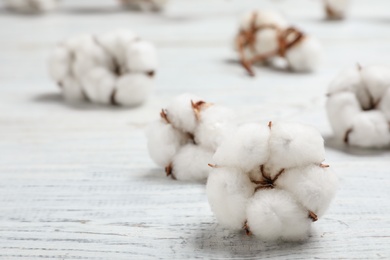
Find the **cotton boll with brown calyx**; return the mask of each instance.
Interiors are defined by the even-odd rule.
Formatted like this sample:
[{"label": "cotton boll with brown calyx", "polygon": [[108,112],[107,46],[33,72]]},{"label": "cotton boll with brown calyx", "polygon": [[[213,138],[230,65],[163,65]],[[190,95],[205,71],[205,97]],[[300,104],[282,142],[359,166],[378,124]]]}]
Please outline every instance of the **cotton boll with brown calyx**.
[{"label": "cotton boll with brown calyx", "polygon": [[333,20],[339,20],[344,19],[348,10],[349,4],[349,0],[323,0],[324,6],[326,13],[328,19]]},{"label": "cotton boll with brown calyx", "polygon": [[323,53],[322,47],[318,40],[311,36],[304,35],[302,39],[287,50],[285,56],[289,65],[292,70],[300,72],[309,72],[313,71],[317,69],[322,59],[322,51]]},{"label": "cotton boll with brown calyx", "polygon": [[380,148],[389,146],[390,142],[390,136],[389,123],[386,119],[383,113],[376,111],[367,111],[361,113],[353,118],[352,125],[346,135],[345,141],[349,144],[354,146],[365,147],[373,147]]},{"label": "cotton boll with brown calyx", "polygon": [[189,143],[180,148],[175,155],[172,161],[171,169],[166,174],[173,176],[171,177],[178,180],[189,181],[200,181],[205,182],[208,176],[211,169],[208,165],[212,156],[212,151],[202,147]]},{"label": "cotton boll with brown calyx", "polygon": [[158,165],[162,167],[165,167],[171,164],[174,156],[182,146],[190,141],[190,139],[188,135],[177,130],[171,125],[167,123],[162,119],[154,122],[149,125],[146,132],[147,140],[147,145],[149,154],[153,161]]},{"label": "cotton boll with brown calyx", "polygon": [[275,186],[291,193],[297,202],[298,201],[307,209],[319,217],[322,217],[329,206],[335,195],[338,187],[338,178],[328,165],[323,164],[319,165],[313,165],[285,170],[275,182]]},{"label": "cotton boll with brown calyx", "polygon": [[277,189],[270,189],[257,192],[249,202],[247,208],[247,222],[246,226],[252,234],[266,241],[272,241],[280,239],[284,239],[290,241],[299,241],[307,239],[309,233],[312,220],[308,216],[307,210],[294,200],[288,192]]},{"label": "cotton boll with brown calyx", "polygon": [[346,143],[351,145],[363,147],[385,147],[389,145],[389,140],[390,128],[389,130],[390,108],[390,68],[385,66],[358,66],[341,72],[330,84],[327,105],[328,118],[337,137]]},{"label": "cotton boll with brown calyx", "polygon": [[331,125],[337,138],[344,140],[346,132],[350,129],[352,125],[352,121],[354,117],[361,113],[362,110],[358,101],[353,93],[349,92],[342,92],[342,93],[330,95],[327,100],[326,106],[328,114],[328,118]]},{"label": "cotton boll with brown calyx", "polygon": [[325,158],[324,140],[319,132],[313,127],[302,124],[281,122],[282,123],[274,123],[270,124],[271,132],[269,143],[269,148],[270,152],[269,159],[265,165],[272,180],[281,169],[286,169],[296,167],[303,166],[315,163],[320,164]]},{"label": "cotton boll with brown calyx", "polygon": [[161,11],[165,7],[168,2],[168,0],[120,0],[119,2],[124,6],[130,9],[145,11],[156,11],[154,12]]},{"label": "cotton boll with brown calyx", "polygon": [[193,133],[197,127],[199,114],[202,108],[206,103],[202,101],[199,97],[191,94],[183,94],[174,98],[166,108],[167,117],[172,124],[176,127],[186,132]]},{"label": "cotton boll with brown calyx", "polygon": [[234,131],[236,127],[233,122],[234,118],[234,112],[228,108],[216,105],[212,105],[206,109],[202,110],[198,121],[198,125],[194,133],[195,143],[208,148],[215,151],[220,143],[225,139],[229,137]]},{"label": "cotton boll with brown calyx", "polygon": [[246,219],[246,209],[248,200],[254,193],[254,185],[246,174],[237,168],[217,167],[212,169],[207,182],[206,191],[208,199],[211,209],[215,216],[219,224],[230,229],[237,230],[242,229]]},{"label": "cotton boll with brown calyx", "polygon": [[43,13],[51,11],[57,8],[59,1],[60,0],[4,0],[5,7],[10,10],[15,12],[24,13],[31,13],[29,14],[35,13],[35,14],[39,13]]},{"label": "cotton boll with brown calyx", "polygon": [[213,157],[213,160],[217,165],[233,167],[237,167],[241,169],[245,172],[248,172],[254,168],[263,164],[268,160],[269,154],[269,146],[268,142],[270,134],[269,127],[258,124],[245,124],[247,125],[240,126],[232,136],[224,141],[217,149]]}]

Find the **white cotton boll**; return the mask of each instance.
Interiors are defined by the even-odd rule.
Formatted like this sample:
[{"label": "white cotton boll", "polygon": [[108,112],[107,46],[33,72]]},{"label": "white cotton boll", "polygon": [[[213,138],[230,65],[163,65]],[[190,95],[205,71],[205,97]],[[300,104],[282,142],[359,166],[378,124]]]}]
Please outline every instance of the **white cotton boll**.
[{"label": "white cotton boll", "polygon": [[276,186],[291,193],[296,201],[300,202],[305,208],[315,213],[319,217],[323,216],[323,215],[328,208],[337,191],[338,185],[338,179],[335,173],[329,168],[323,168],[317,165],[312,165],[310,166],[296,168],[284,171],[276,181]]},{"label": "white cotton boll", "polygon": [[312,37],[308,36],[302,36],[304,38],[287,50],[286,54],[286,58],[290,66],[294,71],[309,72],[314,71],[319,65],[321,61],[322,57],[322,47],[318,40]]},{"label": "white cotton boll", "polygon": [[215,216],[219,224],[230,229],[238,230],[243,228],[246,218],[246,210],[247,202],[254,192],[254,184],[249,180],[248,176],[238,169],[221,167],[222,168],[213,168],[207,181],[206,192],[211,209]]},{"label": "white cotton boll", "polygon": [[172,174],[177,180],[190,181],[206,181],[211,169],[208,165],[211,160],[213,153],[207,149],[190,143],[181,147],[176,154],[173,159],[172,164]]},{"label": "white cotton boll", "polygon": [[375,147],[379,148],[388,146],[390,143],[390,137],[389,124],[386,119],[382,112],[376,111],[368,111],[358,114],[360,115],[355,116],[352,122],[351,130],[347,136],[347,140],[348,144],[361,147]]},{"label": "white cotton boll", "polygon": [[349,0],[323,0],[324,2],[325,8],[327,12],[327,15],[329,19],[343,19],[345,16],[349,6]]},{"label": "white cotton boll", "polygon": [[147,145],[149,154],[153,161],[158,165],[162,167],[168,166],[173,160],[174,156],[181,147],[189,141],[189,136],[183,133],[172,127],[172,125],[168,124],[161,119],[155,122],[151,123],[148,127],[146,132],[147,140]]},{"label": "white cotton boll", "polygon": [[386,92],[390,87],[390,68],[386,66],[366,66],[361,71],[361,75],[363,83],[366,87],[366,96],[368,91],[372,100],[370,100],[371,105],[374,105],[378,103]]},{"label": "white cotton boll", "polygon": [[336,136],[340,139],[344,139],[346,131],[351,128],[353,118],[358,115],[362,110],[354,93],[348,92],[341,92],[343,93],[335,94],[331,95],[327,100],[326,106],[328,118]]},{"label": "white cotton boll", "polygon": [[126,55],[128,62],[128,67],[131,72],[154,72],[157,67],[157,59],[156,50],[153,44],[149,42],[140,40],[134,42],[128,47]]},{"label": "white cotton boll", "polygon": [[105,68],[101,67],[92,68],[92,69],[85,73],[84,77],[81,78],[81,82],[86,95],[90,100],[95,103],[106,104],[110,104],[111,100],[111,95],[114,90],[116,83],[116,77],[109,71]]},{"label": "white cotton boll", "polygon": [[193,133],[197,125],[197,119],[195,113],[191,104],[191,101],[195,103],[202,100],[200,98],[194,95],[190,94],[183,94],[174,98],[171,102],[166,108],[168,118],[174,126],[186,132]]},{"label": "white cotton boll", "polygon": [[378,105],[378,109],[383,112],[383,113],[387,120],[388,121],[390,122],[390,86],[383,96],[379,104]]},{"label": "white cotton boll", "polygon": [[146,11],[160,11],[164,8],[168,1],[169,0],[120,0],[121,3],[126,7],[132,9]]},{"label": "white cotton boll", "polygon": [[266,241],[271,241],[279,239],[282,239],[290,241],[298,241],[307,239],[310,230],[311,222],[308,216],[308,211],[298,204],[286,191],[275,189],[257,191],[248,204],[247,211],[247,224],[251,232],[256,236]]},{"label": "white cotton boll", "polygon": [[4,3],[6,7],[13,11],[23,13],[42,13],[50,11],[56,9],[58,5],[59,0],[4,0]]},{"label": "white cotton boll", "polygon": [[197,144],[215,151],[220,143],[225,139],[229,137],[235,130],[235,126],[232,122],[234,118],[234,112],[227,108],[220,106],[216,105],[212,105],[203,111],[202,112],[198,125],[194,133],[195,139],[195,143]]},{"label": "white cotton boll", "polygon": [[245,172],[248,172],[254,168],[258,167],[266,162],[269,156],[269,149],[268,142],[270,135],[269,127],[258,124],[245,124],[247,125],[240,126],[236,132],[232,137],[225,140],[217,149],[213,157],[213,162],[220,166],[238,167]]},{"label": "white cotton boll", "polygon": [[127,75],[120,77],[117,82],[116,92],[112,98],[114,102],[120,105],[133,106],[139,105],[143,103],[149,95],[152,90],[152,86],[154,81],[151,77],[145,74],[127,74]]},{"label": "white cotton boll", "polygon": [[310,126],[294,123],[274,123],[271,128],[271,135],[269,141],[270,157],[266,165],[272,169],[271,175],[276,174],[280,169],[284,169],[306,165],[314,163],[321,163],[325,158],[324,140],[318,130]]},{"label": "white cotton boll", "polygon": [[[156,64],[155,60],[151,61],[150,57],[155,56],[155,51],[151,54],[146,52],[151,48],[139,48],[138,53],[134,53],[134,58],[131,66],[136,67],[135,62],[140,62],[140,68],[146,68],[147,64],[140,56],[144,55],[150,66],[153,67],[153,71],[147,71],[140,73],[135,70],[129,71],[129,66],[128,62],[130,55],[134,51],[127,52],[131,45],[137,41],[137,37],[133,32],[122,30],[116,30],[105,34],[96,36],[87,34],[80,35],[70,38],[61,44],[54,50],[49,59],[49,72],[53,78],[62,88],[64,95],[67,99],[72,99],[73,96],[78,97],[84,96],[88,100],[95,103],[106,104],[134,106],[138,105],[144,102],[151,91],[154,80],[152,79]],[[66,83],[67,82],[72,85],[67,88]],[[78,90],[77,91],[74,83],[77,83]],[[145,41],[145,46],[150,46]]]}]

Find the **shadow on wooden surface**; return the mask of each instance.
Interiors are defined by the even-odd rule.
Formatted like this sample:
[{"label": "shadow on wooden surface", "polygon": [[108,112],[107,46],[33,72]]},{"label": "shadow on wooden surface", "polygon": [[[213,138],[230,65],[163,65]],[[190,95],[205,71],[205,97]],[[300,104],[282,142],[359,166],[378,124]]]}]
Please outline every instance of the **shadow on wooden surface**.
[{"label": "shadow on wooden surface", "polygon": [[112,105],[96,104],[86,101],[84,103],[83,101],[77,102],[78,101],[73,102],[64,100],[64,99],[60,93],[43,93],[35,96],[32,99],[33,102],[42,103],[56,104],[64,106],[70,108],[78,110],[109,110],[113,111],[122,110],[133,110],[142,107],[142,105],[140,106],[122,106],[118,105],[114,106]]},{"label": "shadow on wooden surface", "polygon": [[383,149],[371,149],[367,148],[367,149],[356,147],[347,146],[347,145],[341,142],[334,137],[332,136],[324,136],[325,144],[326,147],[331,149],[336,150],[352,155],[360,156],[365,157],[370,156],[375,157],[381,154],[387,153],[385,152],[389,150]]}]

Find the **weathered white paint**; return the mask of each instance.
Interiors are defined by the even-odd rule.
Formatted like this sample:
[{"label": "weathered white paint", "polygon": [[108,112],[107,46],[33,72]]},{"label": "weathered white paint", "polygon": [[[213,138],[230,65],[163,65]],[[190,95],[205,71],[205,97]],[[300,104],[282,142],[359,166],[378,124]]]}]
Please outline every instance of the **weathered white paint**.
[{"label": "weathered white paint", "polygon": [[[349,19],[341,23],[323,21],[319,1],[299,0],[260,1],[244,0],[172,0],[166,12],[160,15],[125,12],[108,0],[90,1],[64,0],[63,10],[44,16],[23,16],[10,14],[2,10],[0,16],[0,259],[34,259],[38,258],[75,259],[215,258],[280,258],[359,259],[390,258],[390,151],[368,151],[346,148],[329,138],[331,134],[324,107],[326,85],[341,68],[359,62],[363,64],[390,63],[390,3],[386,0],[354,0]],[[173,96],[183,92],[194,92],[211,101],[235,108],[241,116],[240,121],[287,119],[309,123],[317,127],[327,138],[327,161],[339,174],[342,182],[341,189],[328,214],[314,225],[312,237],[305,243],[292,244],[264,243],[240,233],[232,233],[219,227],[209,209],[202,184],[180,183],[167,179],[148,157],[143,132],[146,123],[158,117],[159,109]],[[160,50],[161,68],[158,72],[155,94],[145,106],[135,109],[103,107],[87,104],[74,106],[63,102],[55,85],[48,79],[45,65],[48,51],[59,40],[75,33],[89,31],[106,31],[118,27],[127,27],[138,31],[143,37],[155,41]],[[243,69],[230,61],[236,57],[232,50],[230,41],[234,35],[239,14],[247,10],[267,6],[282,11],[292,23],[315,35],[323,42],[327,58],[318,74],[292,74],[265,68],[256,68],[257,78],[247,78]]]}]

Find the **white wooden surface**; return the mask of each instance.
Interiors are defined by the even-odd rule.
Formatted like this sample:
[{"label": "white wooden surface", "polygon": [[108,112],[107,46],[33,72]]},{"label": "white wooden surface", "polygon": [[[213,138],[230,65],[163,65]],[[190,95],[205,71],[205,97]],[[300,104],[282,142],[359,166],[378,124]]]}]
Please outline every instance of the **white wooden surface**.
[{"label": "white wooden surface", "polygon": [[[382,150],[368,151],[346,148],[331,139],[331,130],[323,107],[327,83],[341,68],[355,64],[390,63],[390,2],[386,0],[354,0],[350,17],[344,22],[323,22],[319,1],[311,0],[258,1],[244,0],[172,0],[164,15],[125,12],[108,0],[90,1],[66,0],[62,10],[45,16],[19,16],[1,10],[0,21],[0,259],[133,259],[162,258],[167,259],[220,258],[357,259],[390,258],[390,152]],[[327,162],[340,174],[341,188],[327,215],[315,224],[311,237],[306,243],[264,243],[240,233],[230,232],[218,226],[209,209],[203,184],[181,183],[167,179],[148,157],[143,130],[146,124],[157,117],[159,109],[167,103],[169,98],[183,92],[195,92],[208,100],[235,108],[244,121],[285,119],[305,122],[317,126],[327,139]],[[101,32],[118,27],[129,28],[138,31],[140,35],[155,42],[159,49],[161,67],[158,72],[155,93],[146,105],[136,109],[101,107],[88,104],[75,106],[64,103],[56,86],[48,79],[45,63],[49,49],[59,40],[75,33],[88,31]],[[247,78],[243,69],[232,62],[236,56],[231,48],[231,40],[235,32],[238,17],[244,11],[261,7],[271,7],[284,13],[292,23],[315,35],[323,42],[326,58],[321,69],[316,74],[294,74],[262,68],[256,69],[257,78]]]}]

